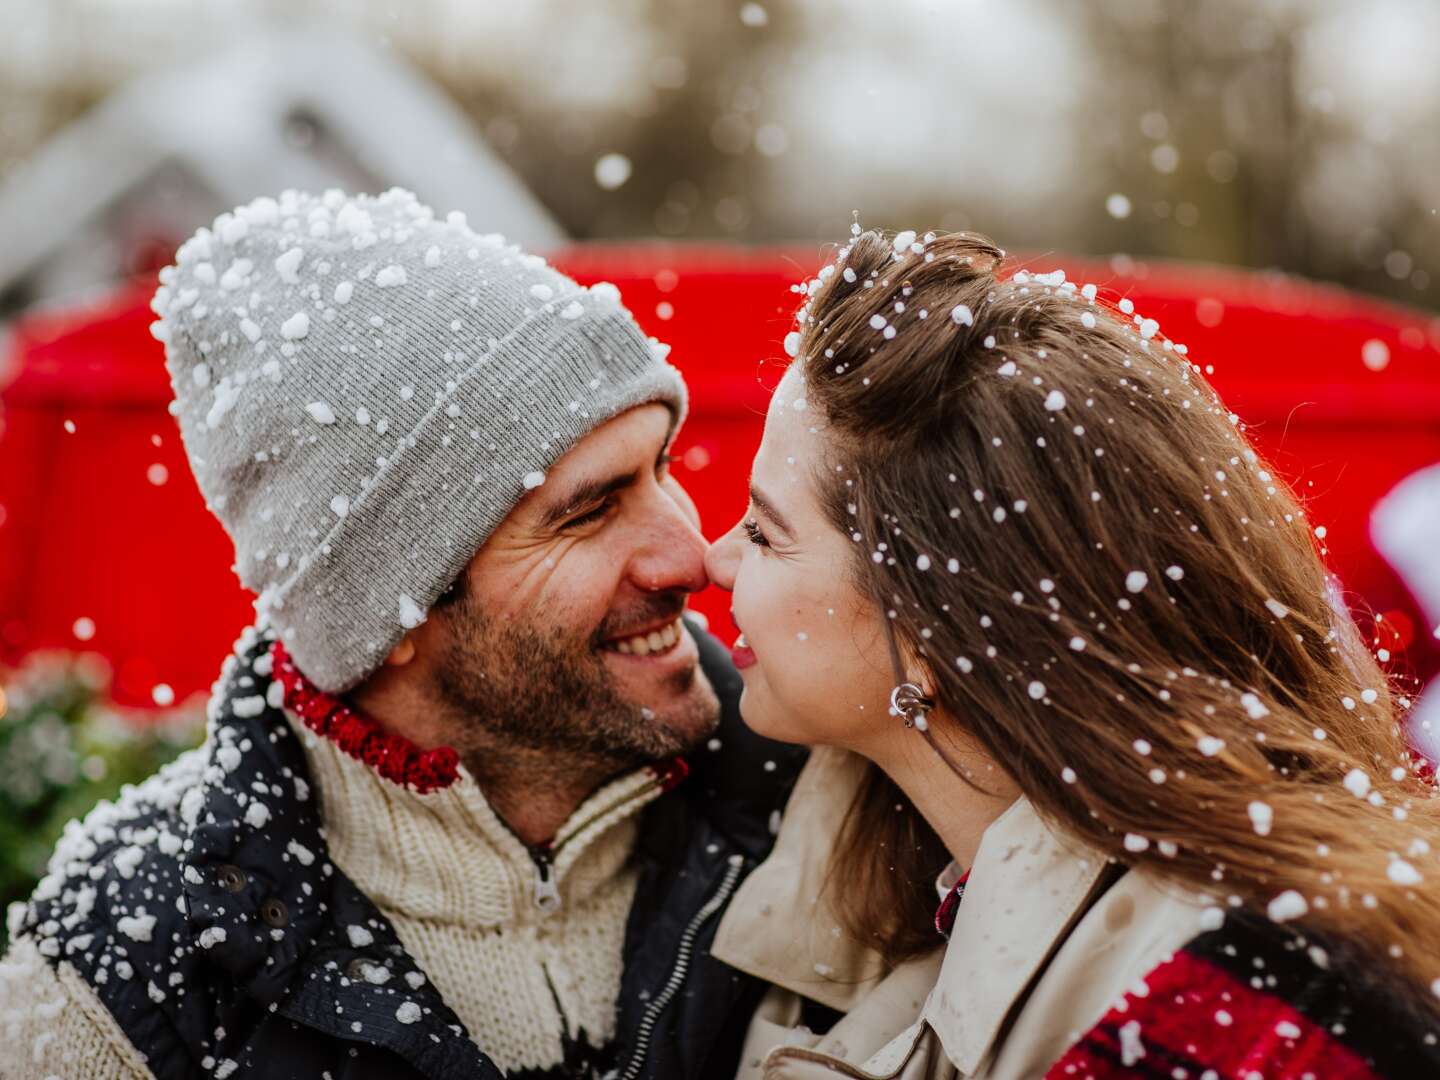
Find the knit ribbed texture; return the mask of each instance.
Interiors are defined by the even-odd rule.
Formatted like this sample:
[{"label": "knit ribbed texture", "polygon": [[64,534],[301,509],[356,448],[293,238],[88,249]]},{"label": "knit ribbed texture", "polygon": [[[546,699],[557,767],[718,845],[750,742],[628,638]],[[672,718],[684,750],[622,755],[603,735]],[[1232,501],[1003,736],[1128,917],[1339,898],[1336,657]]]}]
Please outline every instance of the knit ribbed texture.
[{"label": "knit ribbed texture", "polygon": [[302,742],[317,787],[332,859],[391,920],[400,939],[488,1055],[504,1070],[551,1068],[563,1062],[563,1037],[603,1046],[613,1038],[625,928],[638,874],[630,859],[638,829],[638,811],[662,791],[655,773],[646,767],[607,784],[585,801],[556,835],[552,875],[562,902],[548,913],[535,903],[536,865],[527,849],[492,810],[474,779],[464,770],[455,785],[423,795],[389,782],[287,713]]},{"label": "knit ribbed texture", "polygon": [[0,1075],[7,1080],[48,1080],[54,1078],[104,1077],[108,1080],[138,1080],[152,1076],[142,1058],[94,992],[68,964],[54,965],[43,957],[32,940],[15,941],[0,964]]},{"label": "knit ribbed texture", "polygon": [[377,197],[288,193],[223,214],[180,248],[153,301],[176,399],[173,407],[200,490],[236,544],[236,571],[307,677],[329,693],[347,690],[369,674],[457,576],[492,531],[565,452],[593,429],[639,403],[664,402],[679,424],[685,409],[684,382],[623,308],[613,285],[585,288],[497,236],[478,236],[458,213],[441,222],[409,193],[396,189]]}]

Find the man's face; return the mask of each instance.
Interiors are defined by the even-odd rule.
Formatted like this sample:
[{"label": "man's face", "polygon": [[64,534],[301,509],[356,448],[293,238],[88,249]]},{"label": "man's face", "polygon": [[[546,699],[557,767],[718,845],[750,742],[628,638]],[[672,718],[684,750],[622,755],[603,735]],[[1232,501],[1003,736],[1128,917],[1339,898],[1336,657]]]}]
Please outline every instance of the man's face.
[{"label": "man's face", "polygon": [[576,753],[621,766],[681,753],[705,738],[718,723],[719,703],[699,664],[696,645],[678,623],[689,594],[706,587],[705,546],[694,505],[668,469],[669,410],[651,403],[614,418],[578,443],[547,474],[545,482],[522,500],[469,563],[456,597],[435,606],[419,632],[436,695],[458,721],[447,735],[463,757],[499,746]]}]

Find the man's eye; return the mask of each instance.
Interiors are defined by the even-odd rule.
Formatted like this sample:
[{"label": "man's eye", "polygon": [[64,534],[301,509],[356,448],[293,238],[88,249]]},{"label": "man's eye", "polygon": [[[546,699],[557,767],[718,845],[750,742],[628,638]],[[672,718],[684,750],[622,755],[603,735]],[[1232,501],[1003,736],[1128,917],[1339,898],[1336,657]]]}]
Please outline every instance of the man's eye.
[{"label": "man's eye", "polygon": [[759,526],[757,521],[753,519],[748,519],[741,523],[750,543],[760,547],[770,547],[769,541],[765,537]]},{"label": "man's eye", "polygon": [[671,454],[663,454],[657,461],[656,470],[657,474],[664,474],[674,462],[681,460],[680,456]]},{"label": "man's eye", "polygon": [[568,529],[578,527],[598,521],[607,514],[612,504],[610,499],[597,505],[594,509],[567,521],[564,527]]}]

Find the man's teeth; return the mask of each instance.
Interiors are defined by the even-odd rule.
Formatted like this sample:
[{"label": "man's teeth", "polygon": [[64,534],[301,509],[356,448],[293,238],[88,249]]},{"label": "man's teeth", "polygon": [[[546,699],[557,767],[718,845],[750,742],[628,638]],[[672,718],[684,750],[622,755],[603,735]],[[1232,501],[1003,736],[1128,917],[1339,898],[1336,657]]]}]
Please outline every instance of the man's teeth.
[{"label": "man's teeth", "polygon": [[734,643],[734,648],[744,648],[748,647],[748,644],[743,633],[739,634]]},{"label": "man's teeth", "polygon": [[676,621],[658,630],[651,631],[647,634],[638,635],[610,642],[609,646],[622,654],[644,656],[665,651],[674,646],[684,631],[678,617]]}]

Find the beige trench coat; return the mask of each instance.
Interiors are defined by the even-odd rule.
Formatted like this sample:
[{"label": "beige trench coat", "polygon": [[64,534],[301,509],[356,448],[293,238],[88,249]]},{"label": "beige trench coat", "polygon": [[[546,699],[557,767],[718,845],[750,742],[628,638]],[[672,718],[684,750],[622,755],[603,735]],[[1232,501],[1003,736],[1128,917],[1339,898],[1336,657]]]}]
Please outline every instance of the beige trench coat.
[{"label": "beige trench coat", "polygon": [[[865,764],[846,752],[822,748],[814,751],[791,796],[773,853],[739,889],[718,930],[713,955],[772,984],[748,1031],[737,1080],[832,1080],[836,1076],[906,1080],[1028,1080],[1039,1077],[1145,975],[1203,930],[1200,913],[1206,902],[1135,872],[1106,864],[1104,857],[1057,836],[1022,797],[985,831],[948,944],[938,939],[936,952],[886,973],[877,955],[843,934],[823,887],[828,856]],[[847,1014],[823,1037],[795,1027],[803,995]],[[875,873],[886,872],[878,856]]]}]

